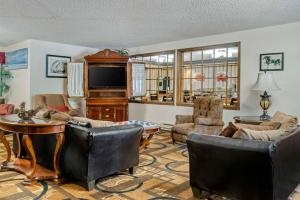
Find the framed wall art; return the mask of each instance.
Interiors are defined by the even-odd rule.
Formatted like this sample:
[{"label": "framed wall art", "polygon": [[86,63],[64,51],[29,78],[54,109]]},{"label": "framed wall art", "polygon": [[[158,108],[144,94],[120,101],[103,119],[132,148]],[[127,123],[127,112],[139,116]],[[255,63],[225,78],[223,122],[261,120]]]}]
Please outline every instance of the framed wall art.
[{"label": "framed wall art", "polygon": [[278,53],[276,53],[260,54],[260,71],[283,71],[284,67],[284,53],[282,52]]},{"label": "framed wall art", "polygon": [[26,69],[28,66],[28,48],[24,48],[20,49],[8,52],[5,53],[6,59],[6,63],[7,67],[9,70],[20,69]]},{"label": "framed wall art", "polygon": [[66,56],[52,55],[47,54],[46,57],[46,77],[53,78],[66,78],[67,76],[67,65],[70,61],[71,63],[71,57]]}]

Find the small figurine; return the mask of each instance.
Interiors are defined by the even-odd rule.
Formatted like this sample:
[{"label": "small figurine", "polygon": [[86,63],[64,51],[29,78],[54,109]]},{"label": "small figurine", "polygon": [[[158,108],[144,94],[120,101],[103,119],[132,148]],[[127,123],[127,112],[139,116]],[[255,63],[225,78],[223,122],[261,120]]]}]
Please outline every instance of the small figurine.
[{"label": "small figurine", "polygon": [[29,120],[33,117],[35,113],[34,110],[30,110],[26,111],[25,108],[25,102],[21,102],[20,107],[19,105],[20,109],[19,107],[18,117],[23,120]]}]

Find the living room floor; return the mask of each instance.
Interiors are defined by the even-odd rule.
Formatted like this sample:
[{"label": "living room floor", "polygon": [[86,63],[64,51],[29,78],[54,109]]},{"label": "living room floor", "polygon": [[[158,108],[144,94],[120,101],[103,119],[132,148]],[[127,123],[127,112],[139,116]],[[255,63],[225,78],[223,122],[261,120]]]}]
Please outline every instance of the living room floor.
[{"label": "living room floor", "polygon": [[[24,176],[16,172],[10,171],[0,172],[0,199],[62,199],[66,200],[73,199],[107,199],[111,200],[130,199],[137,199],[141,200],[152,199],[168,199],[172,200],[181,199],[193,199],[192,192],[189,186],[189,179],[188,152],[185,144],[172,144],[169,132],[163,132],[154,136],[149,147],[141,152],[140,157],[140,163],[133,177],[126,172],[99,180],[98,181],[95,189],[89,192],[82,187],[75,183],[70,183],[66,182],[58,185],[52,181],[40,181],[37,185],[25,186],[21,184]],[[3,145],[0,143],[0,160],[5,160],[6,156],[6,151]],[[292,194],[290,199],[296,200],[300,200],[300,187],[296,192]],[[218,200],[225,199],[216,195],[209,195],[206,199]],[[7,136],[8,140],[12,143],[12,136]]]}]

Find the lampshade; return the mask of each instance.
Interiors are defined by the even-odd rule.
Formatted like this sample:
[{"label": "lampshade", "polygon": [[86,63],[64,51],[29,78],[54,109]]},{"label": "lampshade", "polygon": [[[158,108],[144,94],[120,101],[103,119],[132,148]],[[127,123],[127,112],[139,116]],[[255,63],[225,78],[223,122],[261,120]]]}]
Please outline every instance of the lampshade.
[{"label": "lampshade", "polygon": [[5,52],[0,52],[0,64],[5,64]]},{"label": "lampshade", "polygon": [[261,91],[269,91],[280,90],[279,86],[277,84],[274,79],[272,74],[270,73],[258,73],[257,81],[252,89],[252,90]]}]

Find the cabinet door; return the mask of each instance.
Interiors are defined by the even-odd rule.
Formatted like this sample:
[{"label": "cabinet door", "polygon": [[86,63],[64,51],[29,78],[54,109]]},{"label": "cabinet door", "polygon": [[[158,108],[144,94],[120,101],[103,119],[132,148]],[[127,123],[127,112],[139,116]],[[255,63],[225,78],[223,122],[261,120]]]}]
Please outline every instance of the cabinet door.
[{"label": "cabinet door", "polygon": [[101,112],[101,107],[93,106],[88,106],[87,109],[87,118],[98,120],[100,119],[101,115],[100,116]]},{"label": "cabinet door", "polygon": [[116,106],[116,121],[127,121],[127,106]]}]

